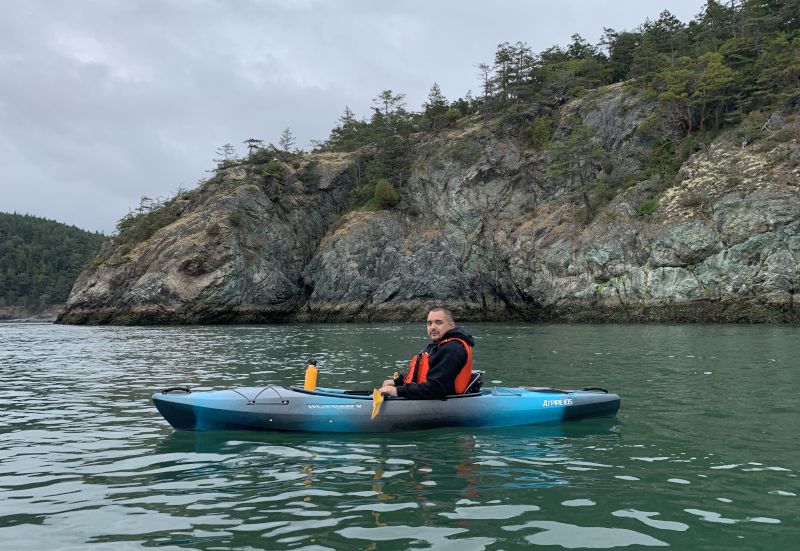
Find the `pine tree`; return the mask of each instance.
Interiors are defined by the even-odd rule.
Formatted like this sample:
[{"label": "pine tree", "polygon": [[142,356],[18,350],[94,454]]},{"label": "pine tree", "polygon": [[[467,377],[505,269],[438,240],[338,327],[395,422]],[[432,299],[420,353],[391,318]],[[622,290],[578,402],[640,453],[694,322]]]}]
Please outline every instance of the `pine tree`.
[{"label": "pine tree", "polygon": [[295,143],[295,140],[290,127],[286,127],[282,132],[279,139],[279,144],[282,150],[288,153]]},{"label": "pine tree", "polygon": [[248,152],[248,159],[252,159],[255,152],[259,149],[263,149],[264,145],[263,140],[253,138],[249,138],[243,142],[247,146]]},{"label": "pine tree", "polygon": [[227,143],[222,146],[218,147],[215,152],[217,154],[217,158],[212,160],[217,164],[217,170],[221,170],[234,165],[238,160],[236,150],[232,144]]},{"label": "pine tree", "polygon": [[554,173],[565,177],[572,181],[574,186],[577,182],[585,211],[585,220],[589,222],[595,213],[588,194],[590,185],[609,154],[602,148],[597,139],[587,127],[580,122],[573,125],[569,135],[562,139],[553,148],[554,161],[552,167]]},{"label": "pine tree", "polygon": [[449,109],[447,100],[442,93],[438,84],[434,83],[429,92],[427,101],[424,105],[424,115],[428,121],[430,127],[435,128],[439,127]]},{"label": "pine tree", "polygon": [[483,94],[482,110],[485,118],[487,118],[490,110],[490,101],[493,96],[494,85],[492,79],[492,67],[484,62],[477,65],[477,66],[481,80],[481,86]]},{"label": "pine tree", "polygon": [[383,127],[383,140],[399,131],[403,125],[405,116],[405,93],[395,94],[390,90],[386,89],[381,92],[377,97],[373,99],[373,120],[378,127]]}]

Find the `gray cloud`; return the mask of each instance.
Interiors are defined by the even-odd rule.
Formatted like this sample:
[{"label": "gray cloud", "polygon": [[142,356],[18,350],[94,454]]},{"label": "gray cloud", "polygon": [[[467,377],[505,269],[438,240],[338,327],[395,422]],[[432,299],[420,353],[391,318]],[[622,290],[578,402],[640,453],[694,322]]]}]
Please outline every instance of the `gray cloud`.
[{"label": "gray cloud", "polygon": [[409,108],[418,110],[435,80],[451,100],[478,88],[475,64],[492,61],[497,43],[525,41],[536,51],[569,41],[574,32],[595,43],[605,27],[631,29],[667,8],[685,22],[701,10],[704,0],[682,0],[670,2],[562,0],[558,2],[496,0],[492,3],[448,0],[439,2],[348,0],[257,1],[187,0],[12,0],[4,3],[0,26],[0,196],[0,210],[32,213],[94,230],[113,231],[115,222],[144,196],[169,196],[180,186],[193,187],[212,166],[215,148],[229,141],[243,151],[242,140],[253,137],[276,143],[282,129],[290,126],[302,148],[312,139],[325,139],[347,104],[359,116],[369,116],[371,101],[383,88],[406,93]]}]

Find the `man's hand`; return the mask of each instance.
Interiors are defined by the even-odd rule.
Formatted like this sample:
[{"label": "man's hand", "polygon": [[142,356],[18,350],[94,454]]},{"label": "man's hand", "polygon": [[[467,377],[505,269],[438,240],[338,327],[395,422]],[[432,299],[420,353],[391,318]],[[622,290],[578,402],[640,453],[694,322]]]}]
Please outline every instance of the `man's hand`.
[{"label": "man's hand", "polygon": [[380,392],[389,396],[397,397],[397,391],[396,387],[392,384],[392,385],[385,384],[381,387]]},{"label": "man's hand", "polygon": [[383,380],[382,386],[390,386],[394,387],[395,385],[395,383],[393,379]]}]

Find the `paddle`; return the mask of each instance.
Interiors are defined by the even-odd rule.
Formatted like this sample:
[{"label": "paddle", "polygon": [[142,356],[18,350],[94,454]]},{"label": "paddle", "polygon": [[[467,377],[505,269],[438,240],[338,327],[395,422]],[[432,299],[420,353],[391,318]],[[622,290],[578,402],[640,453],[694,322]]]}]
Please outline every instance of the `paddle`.
[{"label": "paddle", "polygon": [[[373,408],[371,416],[372,421],[378,415],[381,406],[384,400],[384,394],[379,391],[378,389],[374,389],[372,394],[373,400]],[[393,380],[399,377],[398,372],[394,372]]]},{"label": "paddle", "polygon": [[378,415],[381,405],[384,400],[384,396],[378,389],[374,389],[372,394],[373,402],[373,407],[371,417],[372,421]]}]

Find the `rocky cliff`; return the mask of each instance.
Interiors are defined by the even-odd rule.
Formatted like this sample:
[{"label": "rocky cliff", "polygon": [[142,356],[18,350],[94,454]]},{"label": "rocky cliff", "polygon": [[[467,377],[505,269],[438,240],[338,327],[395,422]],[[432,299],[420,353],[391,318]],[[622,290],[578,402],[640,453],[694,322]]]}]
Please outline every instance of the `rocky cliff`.
[{"label": "rocky cliff", "polygon": [[775,115],[765,122],[757,141],[744,140],[732,130],[694,148],[676,173],[653,164],[654,153],[672,137],[657,122],[655,104],[620,84],[591,93],[546,116],[557,122],[549,145],[534,147],[518,128],[543,114],[523,107],[496,120],[466,119],[447,129],[415,136],[410,176],[401,188],[401,205],[384,211],[352,207],[353,190],[362,185],[353,154],[316,153],[267,175],[256,163],[228,169],[164,206],[164,226],[138,243],[123,242],[122,236],[108,240],[96,261],[79,276],[60,321],[67,323],[171,323],[406,320],[420,319],[431,304],[447,304],[462,318],[475,320],[652,321],[800,321],[800,307],[795,300],[800,262],[800,125],[796,117]]}]

